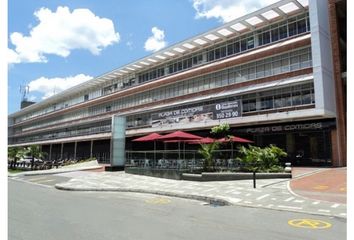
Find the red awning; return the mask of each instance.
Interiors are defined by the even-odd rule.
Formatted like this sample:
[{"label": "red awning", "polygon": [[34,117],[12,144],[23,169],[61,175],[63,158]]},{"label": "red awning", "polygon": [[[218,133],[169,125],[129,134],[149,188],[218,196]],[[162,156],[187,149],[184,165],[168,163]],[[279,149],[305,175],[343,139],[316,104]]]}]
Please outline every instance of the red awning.
[{"label": "red awning", "polygon": [[216,140],[219,142],[231,142],[229,141],[233,142],[248,143],[253,143],[253,141],[238,137],[234,136],[230,138],[223,138]]},{"label": "red awning", "polygon": [[156,139],[156,140],[160,140],[165,141],[165,140],[169,141],[174,140],[182,140],[180,141],[186,140],[201,139],[202,137],[188,133],[181,131],[177,131],[169,134],[167,134]]},{"label": "red awning", "polygon": [[137,138],[131,141],[140,142],[154,141],[156,140],[160,137],[162,136],[162,135],[155,133],[151,133],[151,134],[141,137]]}]

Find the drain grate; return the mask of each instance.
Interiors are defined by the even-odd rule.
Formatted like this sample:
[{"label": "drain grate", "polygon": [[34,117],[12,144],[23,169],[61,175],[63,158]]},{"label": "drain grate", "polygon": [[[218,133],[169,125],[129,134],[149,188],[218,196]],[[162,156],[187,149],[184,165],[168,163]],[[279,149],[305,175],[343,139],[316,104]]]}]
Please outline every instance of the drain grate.
[{"label": "drain grate", "polygon": [[210,200],[210,201],[203,204],[205,206],[216,207],[227,206],[228,204],[226,202],[218,200]]}]

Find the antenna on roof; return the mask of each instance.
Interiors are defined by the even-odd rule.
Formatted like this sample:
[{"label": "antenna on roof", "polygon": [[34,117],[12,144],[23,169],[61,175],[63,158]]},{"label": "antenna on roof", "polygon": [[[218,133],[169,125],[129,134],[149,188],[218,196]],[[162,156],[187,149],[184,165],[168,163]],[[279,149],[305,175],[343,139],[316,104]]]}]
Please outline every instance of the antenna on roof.
[{"label": "antenna on roof", "polygon": [[21,101],[27,101],[27,96],[29,92],[29,86],[27,85],[20,85],[20,92],[22,96]]}]

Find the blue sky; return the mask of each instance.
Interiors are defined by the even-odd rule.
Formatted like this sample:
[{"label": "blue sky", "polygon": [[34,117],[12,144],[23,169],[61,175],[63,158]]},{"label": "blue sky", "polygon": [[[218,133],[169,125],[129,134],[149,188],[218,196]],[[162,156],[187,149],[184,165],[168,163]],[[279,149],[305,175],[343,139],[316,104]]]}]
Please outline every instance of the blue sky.
[{"label": "blue sky", "polygon": [[8,5],[8,111],[11,113],[19,110],[21,96],[19,89],[21,85],[30,85],[28,100],[39,101],[65,89],[119,67],[137,59],[148,55],[158,50],[206,31],[263,6],[275,2],[275,0],[250,0],[246,1],[234,0],[148,0],[123,1],[103,0],[98,1],[92,0],[50,0],[10,0]]}]

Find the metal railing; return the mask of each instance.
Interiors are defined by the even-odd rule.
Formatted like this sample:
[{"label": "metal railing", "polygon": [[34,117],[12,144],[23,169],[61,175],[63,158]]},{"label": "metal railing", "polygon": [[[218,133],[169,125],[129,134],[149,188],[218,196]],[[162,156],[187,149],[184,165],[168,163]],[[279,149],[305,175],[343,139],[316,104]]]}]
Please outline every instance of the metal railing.
[{"label": "metal railing", "polygon": [[[204,164],[204,160],[201,154],[196,150],[188,150],[184,151],[174,150],[159,150],[157,151],[126,151],[126,162],[125,167],[145,168],[156,169],[171,169],[185,171],[197,171],[202,169]],[[215,168],[220,171],[233,170],[237,169],[241,166],[239,161],[234,158],[231,158],[232,154],[234,157],[235,155],[231,153],[231,149],[226,150],[221,150],[215,151],[215,156],[214,160],[215,164]]]}]

